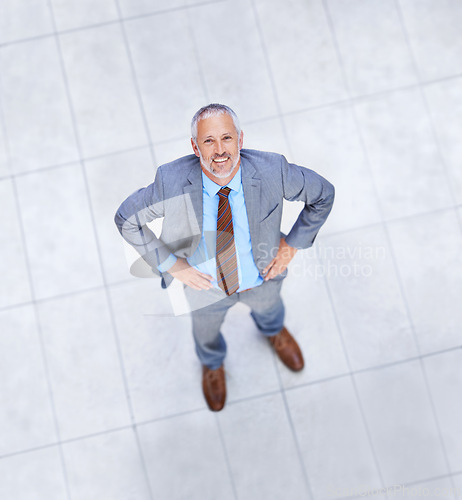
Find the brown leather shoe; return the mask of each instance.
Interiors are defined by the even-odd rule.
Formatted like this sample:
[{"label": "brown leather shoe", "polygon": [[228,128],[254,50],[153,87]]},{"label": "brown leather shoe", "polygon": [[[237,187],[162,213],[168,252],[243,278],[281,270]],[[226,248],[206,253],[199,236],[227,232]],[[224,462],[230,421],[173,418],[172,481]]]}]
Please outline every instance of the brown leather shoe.
[{"label": "brown leather shoe", "polygon": [[215,411],[219,411],[224,407],[226,396],[226,383],[224,370],[224,366],[222,364],[217,370],[212,370],[206,366],[203,365],[203,369],[202,386],[204,395],[207,403],[210,410]]},{"label": "brown leather shoe", "polygon": [[299,371],[303,369],[304,365],[304,359],[300,348],[295,340],[284,326],[283,329],[275,336],[268,337],[278,356],[283,363],[290,369],[294,371]]}]

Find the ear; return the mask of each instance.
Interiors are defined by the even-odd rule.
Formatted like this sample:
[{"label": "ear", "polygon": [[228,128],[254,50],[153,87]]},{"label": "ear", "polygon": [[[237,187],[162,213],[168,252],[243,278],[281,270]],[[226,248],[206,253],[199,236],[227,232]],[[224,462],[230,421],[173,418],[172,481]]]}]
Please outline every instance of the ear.
[{"label": "ear", "polygon": [[239,150],[241,150],[243,146],[243,139],[244,135],[242,130],[240,133],[239,142]]},{"label": "ear", "polygon": [[191,144],[194,152],[197,157],[200,157],[200,153],[198,148],[196,144],[193,139],[192,137],[191,139]]}]

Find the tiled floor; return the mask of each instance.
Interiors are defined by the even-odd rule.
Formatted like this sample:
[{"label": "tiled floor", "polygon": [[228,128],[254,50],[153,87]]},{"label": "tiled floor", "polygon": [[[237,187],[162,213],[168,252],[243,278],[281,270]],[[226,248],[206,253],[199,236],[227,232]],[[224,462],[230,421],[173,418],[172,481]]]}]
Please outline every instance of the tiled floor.
[{"label": "tiled floor", "polygon": [[[383,499],[408,497],[455,498],[462,487],[462,39],[462,2],[456,0],[3,0],[0,15],[0,210],[3,215],[0,236],[0,500],[319,500],[342,497]],[[224,327],[230,350],[227,360],[228,404],[221,414],[207,411],[200,388],[200,367],[194,353],[189,317],[173,315],[169,297],[156,280],[137,279],[129,275],[124,246],[113,222],[114,211],[128,194],[152,181],[156,166],[189,152],[189,120],[199,107],[210,101],[226,102],[241,115],[247,147],[281,152],[296,163],[313,168],[333,182],[337,191],[336,205],[314,248],[297,254],[283,289],[289,326],[304,349],[308,365],[301,374],[290,373],[280,364],[253,324],[244,305],[231,311]],[[283,228],[290,227],[300,206],[287,203]]]}]

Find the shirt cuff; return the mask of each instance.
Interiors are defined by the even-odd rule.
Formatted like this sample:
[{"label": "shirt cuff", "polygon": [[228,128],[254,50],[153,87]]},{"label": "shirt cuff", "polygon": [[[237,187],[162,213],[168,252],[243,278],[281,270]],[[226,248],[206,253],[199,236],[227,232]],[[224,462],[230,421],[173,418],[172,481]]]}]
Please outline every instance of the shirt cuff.
[{"label": "shirt cuff", "polygon": [[169,269],[176,263],[177,259],[176,255],[170,254],[168,258],[162,263],[158,266],[157,265],[157,269],[162,273],[165,272]]}]

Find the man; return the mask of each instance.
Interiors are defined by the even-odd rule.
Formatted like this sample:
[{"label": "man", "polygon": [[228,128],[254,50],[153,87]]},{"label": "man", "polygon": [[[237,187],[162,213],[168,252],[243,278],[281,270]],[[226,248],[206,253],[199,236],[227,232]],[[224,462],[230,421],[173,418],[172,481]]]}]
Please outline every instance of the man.
[{"label": "man", "polygon": [[[280,359],[290,370],[299,371],[304,367],[303,355],[296,341],[284,326],[284,307],[280,295],[282,281],[287,274],[287,267],[297,250],[310,247],[331,210],[334,197],[334,188],[329,182],[311,170],[289,163],[282,155],[243,149],[243,136],[237,116],[229,107],[219,104],[211,104],[200,109],[193,118],[191,126],[193,154],[159,167],[152,184],[135,192],[122,203],[114,219],[124,239],[136,249],[156,274],[160,274],[164,289],[175,278],[184,283],[185,294],[190,304],[196,352],[203,366],[202,385],[206,401],[211,411],[220,411],[225,404],[226,390],[224,367],[226,344],[220,329],[228,309],[239,301],[251,306],[251,315],[262,334],[266,336]],[[287,237],[280,232],[283,198],[292,201],[301,200],[306,204]],[[162,233],[158,239],[145,224],[159,217],[164,217]]]}]

